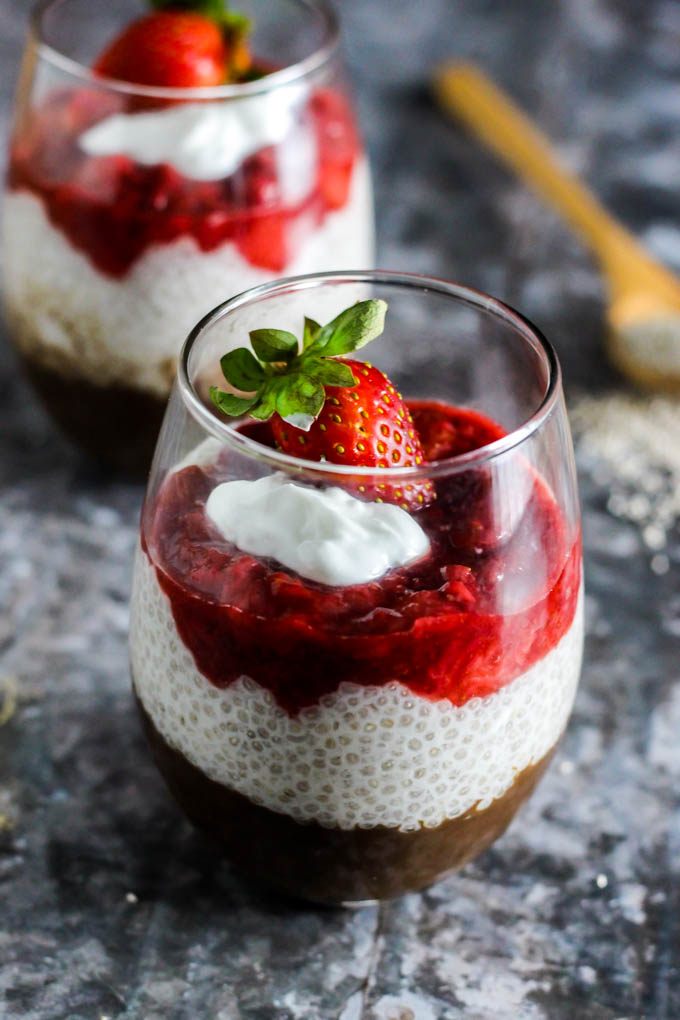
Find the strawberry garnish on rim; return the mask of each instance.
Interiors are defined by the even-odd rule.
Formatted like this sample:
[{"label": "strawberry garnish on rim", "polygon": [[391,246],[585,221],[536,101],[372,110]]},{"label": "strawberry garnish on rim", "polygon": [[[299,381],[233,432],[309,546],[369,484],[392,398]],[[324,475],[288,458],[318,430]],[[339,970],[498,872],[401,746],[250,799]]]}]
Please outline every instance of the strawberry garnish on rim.
[{"label": "strawberry garnish on rim", "polygon": [[243,15],[227,10],[225,0],[151,0],[153,12],[130,23],[114,41],[100,54],[94,65],[95,73],[134,84],[160,87],[183,88],[211,87],[240,80],[250,71],[251,61],[246,39],[251,24]]},{"label": "strawberry garnish on rim", "polygon": [[[376,476],[384,469],[414,467],[424,463],[422,447],[408,407],[389,379],[373,365],[343,356],[357,350],[382,333],[387,305],[383,300],[369,300],[356,303],[323,327],[306,317],[302,343],[288,330],[258,329],[249,333],[252,349],[241,348],[228,352],[220,361],[225,378],[239,393],[223,391],[214,386],[209,391],[216,408],[229,417],[251,416],[262,421],[270,421],[274,439],[281,451],[307,460],[376,469]],[[363,499],[396,503],[407,509],[419,509],[434,499],[434,487],[430,481],[381,481],[359,475],[352,477],[350,485]]]}]

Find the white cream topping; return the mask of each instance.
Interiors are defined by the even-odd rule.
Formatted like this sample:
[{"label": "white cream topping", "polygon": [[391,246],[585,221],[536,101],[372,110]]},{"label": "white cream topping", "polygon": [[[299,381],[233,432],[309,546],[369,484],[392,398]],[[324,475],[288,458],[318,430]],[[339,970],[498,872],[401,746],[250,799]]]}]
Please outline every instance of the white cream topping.
[{"label": "white cream topping", "polygon": [[291,482],[284,473],[276,473],[254,481],[240,480],[220,484],[211,493],[206,504],[206,513],[226,539],[245,552],[274,559],[305,577],[329,585],[354,585],[377,579],[390,569],[421,559],[429,550],[429,541],[424,531],[406,511],[392,504],[361,501],[339,487],[315,488]]},{"label": "white cream topping", "polygon": [[315,167],[314,153],[299,155],[303,132],[299,126],[299,108],[306,91],[298,86],[291,86],[262,94],[215,102],[187,103],[148,112],[110,115],[80,135],[80,147],[91,156],[126,155],[145,166],[168,162],[185,177],[197,180],[216,180],[232,174],[246,157],[267,146],[278,145],[291,134],[296,138],[296,176],[300,176],[300,167],[309,165],[312,173]]}]

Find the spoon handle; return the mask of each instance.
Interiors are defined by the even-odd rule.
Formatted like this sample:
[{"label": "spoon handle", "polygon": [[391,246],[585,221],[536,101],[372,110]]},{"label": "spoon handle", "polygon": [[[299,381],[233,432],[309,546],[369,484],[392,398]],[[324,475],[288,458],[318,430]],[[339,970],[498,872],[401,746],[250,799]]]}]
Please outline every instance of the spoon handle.
[{"label": "spoon handle", "polygon": [[561,169],[547,139],[513,103],[484,75],[472,65],[453,63],[441,67],[434,79],[435,94],[444,109],[457,116],[499,156],[555,208],[600,258],[608,270],[614,273],[623,259],[645,257],[634,238],[607,212],[588,189],[576,179]]}]

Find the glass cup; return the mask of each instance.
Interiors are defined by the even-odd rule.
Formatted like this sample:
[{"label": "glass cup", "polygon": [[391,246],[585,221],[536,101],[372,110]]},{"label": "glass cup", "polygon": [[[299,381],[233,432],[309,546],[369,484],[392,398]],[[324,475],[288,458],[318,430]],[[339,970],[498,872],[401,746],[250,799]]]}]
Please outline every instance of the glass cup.
[{"label": "glass cup", "polygon": [[[195,328],[185,344],[148,484],[135,569],[131,616],[131,660],[135,697],[158,767],[182,808],[196,825],[222,842],[229,859],[267,883],[300,897],[335,905],[391,897],[428,885],[475,857],[501,835],[548,765],[569,717],[580,671],[583,629],[579,509],[572,447],[557,359],[551,346],[525,318],[490,297],[444,281],[405,274],[351,272],[313,275],[262,286],[220,305]],[[271,448],[267,425],[227,424],[213,408],[207,390],[221,381],[219,358],[261,327],[287,329],[299,336],[304,315],[324,324],[356,299],[383,297],[389,304],[384,334],[366,349],[409,402],[416,428],[438,458],[410,468],[371,469],[305,461]],[[366,583],[330,584],[309,580],[270,555],[241,551],[215,530],[204,509],[209,494],[222,482],[268,478],[307,489],[347,491],[355,498],[381,484],[395,491],[433,483],[438,498],[410,515],[430,540],[425,558],[393,569]],[[267,511],[284,559],[288,518],[275,498]],[[367,549],[351,549],[349,560],[360,563]]]},{"label": "glass cup", "polygon": [[336,19],[321,0],[245,0],[237,6],[253,20],[252,51],[265,78],[216,88],[178,89],[137,86],[96,76],[90,68],[100,51],[131,21],[150,11],[146,0],[53,0],[38,7],[32,21],[18,89],[3,212],[4,294],[11,334],[29,379],[63,431],[104,464],[147,470],[184,339],[197,320],[228,295],[281,276],[331,269],[344,264],[373,265],[373,220],[370,178],[341,64]]}]

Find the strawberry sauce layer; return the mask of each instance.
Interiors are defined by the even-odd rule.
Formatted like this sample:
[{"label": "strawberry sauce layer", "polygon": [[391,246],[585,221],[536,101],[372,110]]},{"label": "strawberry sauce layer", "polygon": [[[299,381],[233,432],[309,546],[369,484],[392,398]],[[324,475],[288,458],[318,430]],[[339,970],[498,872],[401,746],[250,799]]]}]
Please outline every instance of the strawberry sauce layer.
[{"label": "strawberry sauce layer", "polygon": [[191,237],[202,251],[209,252],[230,241],[251,265],[273,272],[282,272],[330,211],[342,208],[347,201],[353,169],[361,150],[351,109],[342,95],[327,88],[314,91],[303,114],[317,140],[318,164],[309,194],[295,205],[287,205],[281,191],[275,147],[266,147],[248,157],[233,175],[217,181],[194,181],[180,175],[167,163],[144,167],[126,156],[87,156],[77,143],[82,132],[108,115],[123,112],[120,98],[82,89],[55,92],[25,118],[16,133],[11,147],[8,175],[9,188],[27,190],[41,199],[51,223],[104,274],[121,279],[150,246],[168,244],[184,236]]},{"label": "strawberry sauce layer", "polygon": [[[568,630],[575,614],[581,573],[580,537],[569,543],[563,518],[545,484],[518,455],[513,466],[524,499],[518,519],[502,521],[497,514],[499,492],[488,466],[475,467],[436,481],[437,500],[414,515],[431,540],[431,554],[422,562],[391,571],[376,582],[348,587],[328,587],[299,577],[274,562],[247,555],[222,538],[205,514],[204,505],[212,488],[229,477],[229,451],[211,468],[190,466],[168,476],[152,513],[144,545],[155,564],[159,583],[170,601],[178,633],[202,673],[221,689],[245,674],[269,691],[292,717],[347,681],[362,685],[383,685],[397,680],[419,696],[458,704],[495,692],[544,657]],[[467,452],[502,436],[500,428],[473,411],[411,401],[409,405],[428,459]],[[252,425],[249,431],[263,442],[270,441],[265,427]]]}]

